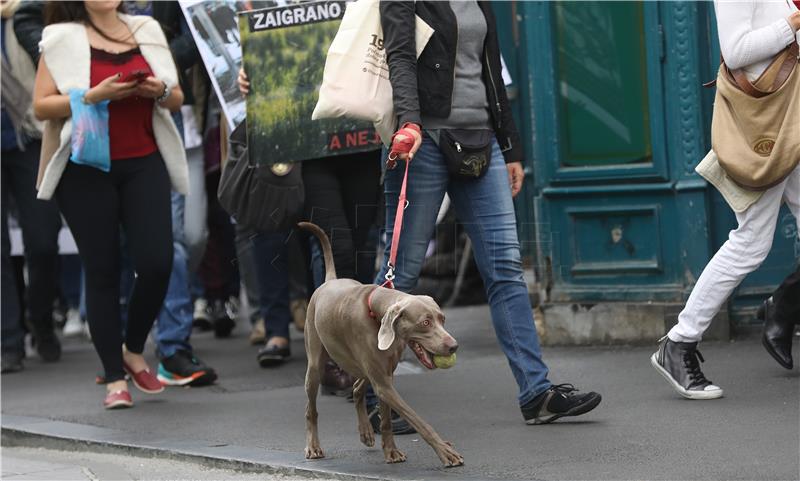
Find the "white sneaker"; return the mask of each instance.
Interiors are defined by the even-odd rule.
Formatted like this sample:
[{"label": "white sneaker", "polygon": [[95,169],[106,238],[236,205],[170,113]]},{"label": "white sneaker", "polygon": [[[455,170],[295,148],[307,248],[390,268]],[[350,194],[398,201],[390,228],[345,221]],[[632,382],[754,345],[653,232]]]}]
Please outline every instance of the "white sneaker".
[{"label": "white sneaker", "polygon": [[78,309],[70,308],[66,315],[66,321],[63,330],[64,337],[73,337],[80,336],[84,330],[83,322],[80,316],[80,313]]},{"label": "white sneaker", "polygon": [[194,302],[193,322],[193,326],[200,328],[202,330],[210,330],[212,326],[211,319],[209,315],[209,308],[207,300],[205,298],[199,297]]}]

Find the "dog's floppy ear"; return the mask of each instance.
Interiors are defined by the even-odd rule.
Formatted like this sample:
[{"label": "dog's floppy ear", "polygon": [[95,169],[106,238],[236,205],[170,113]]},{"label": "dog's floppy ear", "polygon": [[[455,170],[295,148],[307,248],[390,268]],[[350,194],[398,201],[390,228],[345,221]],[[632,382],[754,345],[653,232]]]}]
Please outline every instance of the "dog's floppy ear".
[{"label": "dog's floppy ear", "polygon": [[403,309],[406,307],[406,303],[400,301],[391,305],[384,314],[381,320],[380,328],[378,334],[378,348],[382,351],[388,350],[395,340],[395,322],[401,317]]}]

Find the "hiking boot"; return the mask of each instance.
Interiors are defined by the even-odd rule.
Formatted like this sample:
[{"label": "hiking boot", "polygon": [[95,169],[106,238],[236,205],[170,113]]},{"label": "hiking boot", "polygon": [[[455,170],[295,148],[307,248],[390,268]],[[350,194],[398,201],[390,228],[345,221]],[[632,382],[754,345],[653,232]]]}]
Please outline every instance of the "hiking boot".
[{"label": "hiking boot", "polygon": [[780,365],[786,369],[793,369],[793,364],[792,353],[791,353],[794,328],[794,321],[783,319],[779,319],[776,313],[775,305],[772,297],[766,300],[758,311],[758,318],[765,322],[762,337],[762,343],[767,351]]},{"label": "hiking boot", "polygon": [[679,394],[688,399],[715,399],[723,396],[723,390],[706,378],[700,368],[700,362],[704,362],[704,358],[697,349],[697,342],[675,342],[664,336],[659,342],[659,348],[651,357],[651,364],[669,383]]},{"label": "hiking boot", "polygon": [[601,395],[595,392],[590,392],[578,395],[578,390],[571,384],[566,384],[554,385],[521,407],[526,424],[546,424],[566,416],[578,416],[589,412],[599,405],[602,399]]},{"label": "hiking boot", "polygon": [[355,379],[342,369],[332,360],[328,360],[325,364],[321,381],[323,389],[323,393],[344,397],[351,393]]},{"label": "hiking boot", "polygon": [[215,371],[200,360],[190,352],[183,350],[178,350],[171,356],[162,359],[159,364],[157,377],[161,384],[171,386],[202,386],[211,384],[217,379],[217,375]]}]

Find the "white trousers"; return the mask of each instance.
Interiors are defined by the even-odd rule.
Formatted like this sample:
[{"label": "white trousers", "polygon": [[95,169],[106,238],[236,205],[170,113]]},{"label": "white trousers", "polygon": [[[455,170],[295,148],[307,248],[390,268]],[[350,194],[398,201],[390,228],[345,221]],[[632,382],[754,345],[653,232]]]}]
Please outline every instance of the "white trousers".
[{"label": "white trousers", "polygon": [[741,283],[745,276],[758,268],[770,252],[782,202],[785,201],[793,215],[800,231],[800,166],[780,184],[766,191],[762,197],[745,211],[737,214],[738,228],[729,233],[729,238],[717,252],[705,268],[694,287],[685,307],[678,317],[678,324],[667,333],[670,340],[678,342],[699,342],[703,334],[735,288]]}]

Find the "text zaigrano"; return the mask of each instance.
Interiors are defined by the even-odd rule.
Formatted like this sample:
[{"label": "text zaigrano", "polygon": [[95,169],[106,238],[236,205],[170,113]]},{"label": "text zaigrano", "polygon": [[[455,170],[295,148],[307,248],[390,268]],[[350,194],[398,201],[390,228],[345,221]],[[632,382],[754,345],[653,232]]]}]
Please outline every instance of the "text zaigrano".
[{"label": "text zaigrano", "polygon": [[337,2],[323,3],[315,3],[315,4],[295,6],[277,10],[254,12],[251,14],[253,19],[252,30],[256,31],[289,26],[306,24],[338,19],[343,15],[344,10],[341,4]]}]

